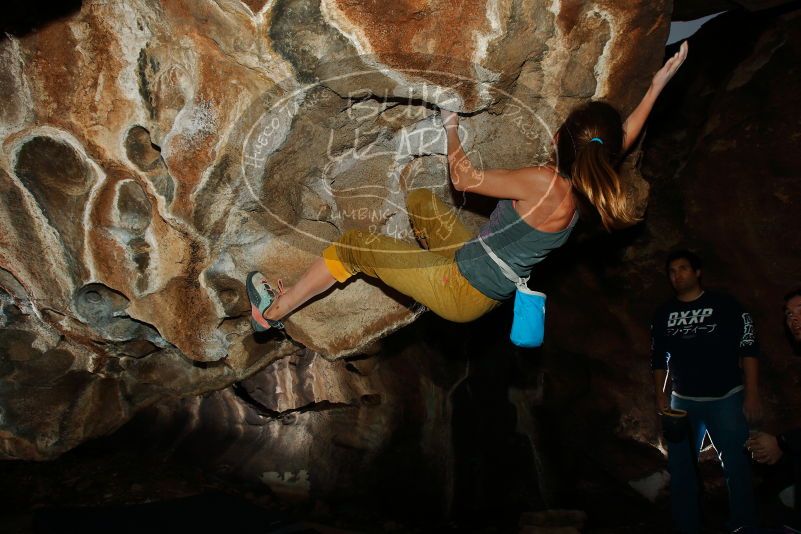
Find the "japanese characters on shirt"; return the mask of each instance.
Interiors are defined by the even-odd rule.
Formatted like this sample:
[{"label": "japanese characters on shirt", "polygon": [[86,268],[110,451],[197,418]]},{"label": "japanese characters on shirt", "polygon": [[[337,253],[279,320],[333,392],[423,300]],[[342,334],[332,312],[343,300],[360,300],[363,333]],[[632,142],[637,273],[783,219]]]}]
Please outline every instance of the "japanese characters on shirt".
[{"label": "japanese characters on shirt", "polygon": [[[665,336],[669,337],[674,336],[686,337],[702,334],[711,334],[719,327],[713,317],[714,313],[714,308],[705,307],[695,309],[671,312],[668,316],[665,332]],[[740,344],[741,348],[754,346],[755,338],[753,320],[749,312],[742,312],[741,316],[743,329]]]}]

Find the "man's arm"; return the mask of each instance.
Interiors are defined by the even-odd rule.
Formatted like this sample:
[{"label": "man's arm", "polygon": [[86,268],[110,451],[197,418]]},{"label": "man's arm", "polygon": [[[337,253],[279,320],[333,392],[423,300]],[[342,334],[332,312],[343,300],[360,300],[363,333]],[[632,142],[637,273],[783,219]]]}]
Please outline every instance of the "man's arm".
[{"label": "man's arm", "polygon": [[743,373],[744,387],[744,395],[743,412],[748,422],[755,425],[762,417],[762,406],[759,391],[759,358],[760,352],[754,323],[751,314],[743,309],[739,303],[734,299],[734,308],[739,325],[740,334],[738,354]]},{"label": "man's arm", "polygon": [[667,391],[667,355],[658,326],[660,323],[659,319],[662,314],[658,313],[655,316],[651,325],[651,368],[653,373],[655,396],[657,411],[661,412],[669,408],[669,403]]},{"label": "man's arm", "polygon": [[653,373],[655,393],[656,404],[658,412],[663,412],[669,408],[669,403],[667,394],[665,390],[666,388],[667,371],[664,369],[654,369]]},{"label": "man's arm", "polygon": [[742,364],[744,379],[745,397],[743,407],[743,411],[746,418],[749,423],[754,423],[759,421],[762,417],[762,406],[758,388],[759,366],[759,360],[755,357],[746,356],[742,358]]}]

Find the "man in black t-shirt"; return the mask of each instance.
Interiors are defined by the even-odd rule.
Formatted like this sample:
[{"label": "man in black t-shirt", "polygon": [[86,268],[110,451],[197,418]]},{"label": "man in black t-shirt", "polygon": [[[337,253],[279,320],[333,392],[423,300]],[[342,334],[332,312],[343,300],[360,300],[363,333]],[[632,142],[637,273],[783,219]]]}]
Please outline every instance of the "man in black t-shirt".
[{"label": "man in black t-shirt", "polygon": [[[658,412],[670,408],[687,411],[688,435],[678,442],[668,441],[668,462],[671,475],[671,507],[676,531],[688,534],[700,532],[700,496],[697,475],[697,460],[705,433],[709,433],[722,465],[729,490],[730,529],[758,525],[752,485],[750,458],[744,447],[748,434],[748,422],[761,416],[761,405],[757,389],[758,373],[758,346],[751,316],[730,296],[703,290],[700,283],[701,269],[700,259],[688,250],[671,253],[666,262],[667,273],[676,296],[658,309],[652,323],[652,363]],[[668,370],[673,381],[669,401],[665,389]]]},{"label": "man in black t-shirt", "polygon": [[[795,428],[778,435],[774,435],[764,432],[756,432],[749,438],[747,445],[756,461],[770,465],[776,464],[785,456],[791,461],[794,477],[794,497],[793,502],[794,514],[792,527],[801,528],[801,428]],[[785,324],[794,345],[794,350],[798,353],[801,348],[801,287],[787,294],[784,298]]]}]

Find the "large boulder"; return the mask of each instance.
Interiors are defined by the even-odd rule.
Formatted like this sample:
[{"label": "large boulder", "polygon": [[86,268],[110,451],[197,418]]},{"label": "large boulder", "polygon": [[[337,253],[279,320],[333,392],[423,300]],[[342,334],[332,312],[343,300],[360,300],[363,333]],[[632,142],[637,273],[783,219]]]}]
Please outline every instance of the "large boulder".
[{"label": "large boulder", "polygon": [[[326,245],[348,228],[370,228],[403,238],[410,236],[403,198],[411,187],[434,187],[448,202],[462,203],[450,191],[443,155],[444,141],[433,105],[466,111],[465,142],[478,165],[513,167],[545,161],[552,131],[571,106],[591,98],[607,98],[625,113],[635,106],[661,59],[670,3],[576,2],[561,4],[524,0],[420,1],[389,5],[338,0],[280,0],[273,2],[226,0],[85,0],[79,9],[30,32],[0,41],[0,83],[4,96],[0,109],[0,279],[2,370],[0,456],[46,459],[122,423],[138,408],[166,396],[179,397],[220,389],[305,346],[331,359],[347,355],[415,319],[423,310],[369,280],[357,279],[302,308],[287,321],[287,337],[254,338],[248,324],[249,307],[243,284],[246,272],[258,269],[291,285]],[[630,166],[626,179],[643,210],[648,186]],[[46,393],[33,395],[33,386],[46,387]],[[464,213],[475,226],[483,219]]]}]

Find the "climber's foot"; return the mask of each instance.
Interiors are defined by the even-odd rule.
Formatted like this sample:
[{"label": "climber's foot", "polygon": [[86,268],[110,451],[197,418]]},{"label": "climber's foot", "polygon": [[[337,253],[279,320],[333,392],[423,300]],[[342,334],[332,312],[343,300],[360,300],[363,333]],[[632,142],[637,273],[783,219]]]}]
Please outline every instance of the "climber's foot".
[{"label": "climber's foot", "polygon": [[277,297],[282,293],[280,280],[278,290],[273,289],[269,284],[264,276],[260,272],[254,271],[247,274],[246,285],[248,297],[251,304],[251,326],[255,332],[263,332],[269,330],[270,328],[283,329],[285,325],[280,321],[276,321],[265,319],[263,315],[266,310],[270,307]]}]

